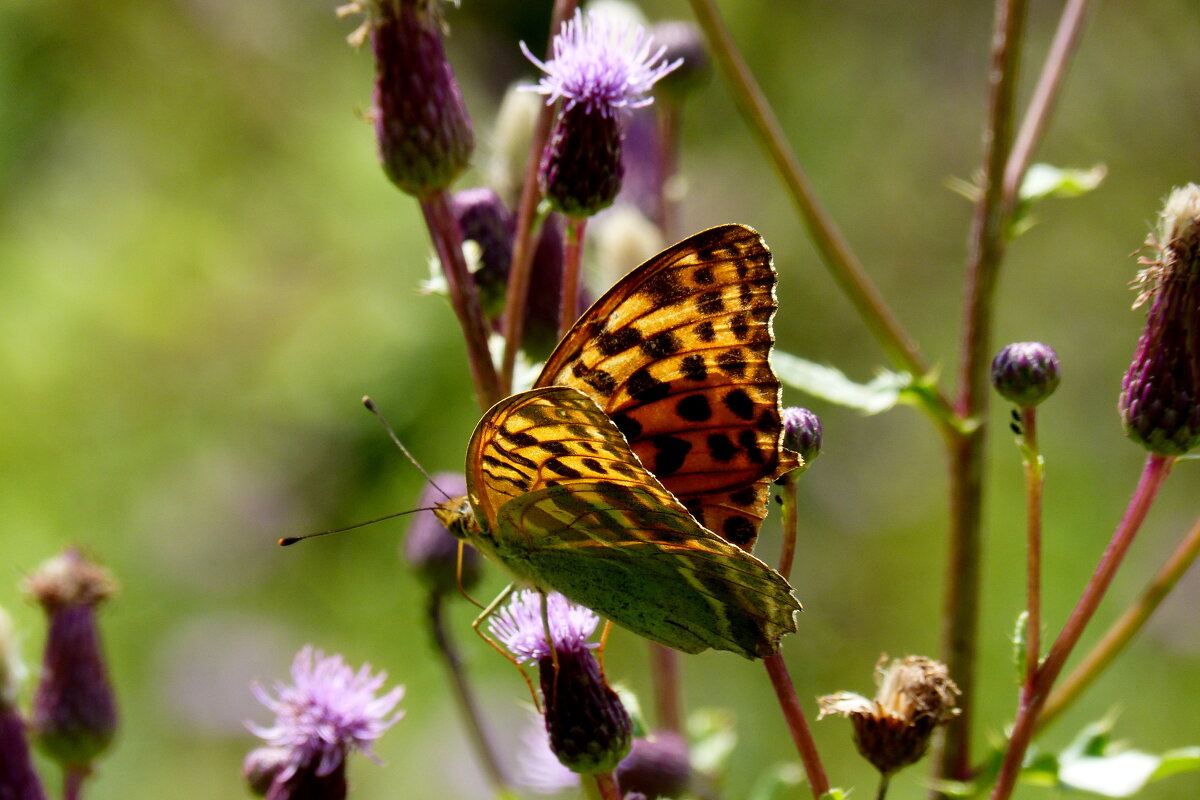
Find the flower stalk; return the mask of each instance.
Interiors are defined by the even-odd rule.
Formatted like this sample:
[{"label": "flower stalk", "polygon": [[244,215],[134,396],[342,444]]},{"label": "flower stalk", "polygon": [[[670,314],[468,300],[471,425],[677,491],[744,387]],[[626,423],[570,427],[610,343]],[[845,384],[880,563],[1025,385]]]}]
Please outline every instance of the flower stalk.
[{"label": "flower stalk", "polygon": [[1026,751],[1036,729],[1037,722],[1052,687],[1070,654],[1103,598],[1148,512],[1149,508],[1170,471],[1176,457],[1150,453],[1147,458],[1141,477],[1127,508],[1094,573],[1066,624],[1050,648],[1044,661],[1039,668],[1031,690],[1022,693],[1021,702],[999,774],[990,796],[991,800],[1008,800],[1015,786]]},{"label": "flower stalk", "polygon": [[1050,695],[1036,725],[1039,730],[1049,725],[1076,700],[1124,649],[1170,592],[1200,554],[1200,520],[1199,518],[1180,544],[1163,565],[1155,577],[1131,607],[1127,609],[1076,667]]},{"label": "flower stalk", "polygon": [[567,216],[564,243],[563,274],[561,304],[559,319],[559,337],[564,338],[580,314],[578,305],[583,245],[588,217]]},{"label": "flower stalk", "polygon": [[[974,215],[968,266],[957,396],[954,409],[961,419],[982,420],[988,405],[987,381],[995,287],[1007,239],[1007,229],[1013,206],[1003,196],[1003,182],[1011,141],[1019,56],[1023,39],[1027,0],[1001,0],[997,3],[992,44],[988,112],[984,138],[983,191]],[[961,691],[961,716],[948,725],[935,765],[935,776],[947,779],[966,779],[971,771],[970,732],[973,713],[979,613],[983,463],[986,450],[986,426],[978,425],[971,432],[955,438],[950,445],[951,517],[942,624],[942,658]]]},{"label": "flower stalk", "polygon": [[778,652],[762,660],[766,669],[803,766],[814,797],[818,800],[829,791],[830,785],[821,759],[791,679],[781,653]]}]

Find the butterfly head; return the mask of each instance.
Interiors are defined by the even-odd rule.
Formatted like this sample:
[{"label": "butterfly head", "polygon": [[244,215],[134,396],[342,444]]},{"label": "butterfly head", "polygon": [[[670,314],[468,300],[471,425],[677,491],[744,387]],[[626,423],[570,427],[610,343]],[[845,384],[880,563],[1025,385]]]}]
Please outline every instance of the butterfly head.
[{"label": "butterfly head", "polygon": [[464,495],[441,502],[434,509],[434,514],[444,527],[457,539],[470,541],[477,538],[478,526],[474,511],[469,502],[468,498]]}]

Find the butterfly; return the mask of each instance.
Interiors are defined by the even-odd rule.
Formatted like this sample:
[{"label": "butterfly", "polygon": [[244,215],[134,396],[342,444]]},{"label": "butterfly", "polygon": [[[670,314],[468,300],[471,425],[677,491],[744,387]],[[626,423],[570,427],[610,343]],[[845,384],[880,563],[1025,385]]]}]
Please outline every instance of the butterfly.
[{"label": "butterfly", "polygon": [[545,591],[555,590],[639,635],[691,654],[713,647],[760,659],[777,652],[782,634],[796,631],[794,612],[800,608],[786,579],[748,552],[765,517],[770,482],[799,465],[795,454],[783,447],[779,384],[769,364],[776,279],[769,251],[757,232],[743,225],[725,225],[695,234],[646,261],[619,281],[578,320],[548,359],[533,389],[500,401],[483,416],[472,436],[466,454],[467,497],[446,501],[435,511],[443,524],[524,582]]}]

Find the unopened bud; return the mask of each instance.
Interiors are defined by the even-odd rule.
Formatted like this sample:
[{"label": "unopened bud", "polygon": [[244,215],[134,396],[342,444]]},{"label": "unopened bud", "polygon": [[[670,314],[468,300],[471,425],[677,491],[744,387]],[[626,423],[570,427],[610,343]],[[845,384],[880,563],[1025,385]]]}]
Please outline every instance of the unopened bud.
[{"label": "unopened bud", "polygon": [[1051,346],[1037,342],[1021,342],[1008,345],[1001,349],[993,359],[991,367],[991,379],[994,387],[1003,397],[1022,409],[1037,406],[1055,392],[1060,382],[1060,366],[1057,354]]},{"label": "unopened bud", "polygon": [[782,413],[784,432],[783,445],[799,453],[802,459],[803,466],[807,467],[821,453],[823,429],[822,424],[818,416],[807,408],[797,407],[785,407]]}]

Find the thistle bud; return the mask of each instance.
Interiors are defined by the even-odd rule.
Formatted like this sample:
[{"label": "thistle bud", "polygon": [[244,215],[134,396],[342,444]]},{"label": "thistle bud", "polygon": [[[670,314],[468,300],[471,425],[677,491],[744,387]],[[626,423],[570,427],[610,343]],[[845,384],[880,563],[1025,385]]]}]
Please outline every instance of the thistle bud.
[{"label": "thistle bud", "polygon": [[503,312],[506,295],[507,281],[513,254],[513,217],[495,191],[480,187],[459,191],[453,196],[452,207],[464,241],[475,241],[479,248],[478,268],[474,271],[473,276],[485,317],[493,321]]},{"label": "thistle bud", "polygon": [[[458,554],[460,543],[437,519],[432,509],[447,496],[455,497],[466,495],[466,482],[461,474],[447,472],[434,474],[434,485],[426,484],[418,503],[419,510],[413,515],[403,546],[403,557],[410,564],[429,591],[437,594],[456,592],[458,584]],[[463,545],[461,582],[464,588],[469,589],[477,583],[481,576],[480,555],[474,547]]]},{"label": "thistle bud", "polygon": [[686,740],[679,734],[663,730],[651,738],[638,738],[634,740],[628,756],[621,762],[617,769],[618,782],[627,800],[632,796],[627,792],[636,792],[651,800],[656,798],[681,796],[687,791],[690,781],[691,771]]},{"label": "thistle bud", "polygon": [[1007,345],[998,352],[991,363],[991,379],[994,387],[1003,397],[1021,408],[1031,408],[1039,404],[1053,394],[1060,382],[1060,366],[1057,354],[1051,346],[1036,342],[1020,342]]},{"label": "thistle bud", "polygon": [[821,453],[823,428],[819,417],[807,408],[797,407],[785,407],[782,413],[784,431],[783,446],[796,451],[801,457],[804,468],[808,466]]},{"label": "thistle bud", "polygon": [[45,800],[45,793],[33,765],[24,723],[15,704],[20,681],[25,671],[18,656],[12,619],[4,609],[0,607],[0,798],[11,798],[15,800]]},{"label": "thistle bud", "polygon": [[[574,605],[557,592],[545,596],[533,591],[522,591],[490,621],[491,632],[521,661],[537,661],[545,712],[545,723],[552,750],[561,763],[576,773],[611,772],[629,752],[631,743],[631,720],[617,694],[606,683],[588,642],[598,623],[598,617],[588,609]],[[542,602],[546,604],[545,620],[542,613]]]},{"label": "thistle bud", "polygon": [[368,30],[376,62],[373,117],[381,160],[386,174],[401,191],[420,197],[447,187],[468,164],[474,145],[473,129],[466,108],[444,49],[440,13],[440,0],[369,0]]},{"label": "thistle bud", "polygon": [[31,730],[39,747],[65,768],[86,771],[95,759],[109,746],[116,731],[117,710],[101,647],[96,621],[96,610],[99,604],[114,592],[114,583],[108,571],[84,558],[77,549],[72,548],[45,563],[26,580],[26,590],[46,611],[50,622],[41,678],[36,690],[31,718]]},{"label": "thistle bud", "polygon": [[850,718],[853,724],[855,744],[860,753],[885,776],[919,760],[927,750],[932,735],[936,728],[952,719],[958,712],[955,698],[959,691],[941,662],[918,656],[908,656],[883,669],[884,657],[876,668],[877,692],[873,700],[854,693],[842,692],[819,698],[820,718],[830,714],[839,714]]},{"label": "thistle bud", "polygon": [[1118,407],[1128,436],[1150,451],[1164,455],[1183,455],[1200,443],[1200,187],[1193,184],[1174,190],[1162,211],[1159,232],[1146,242],[1156,255],[1142,260],[1137,284],[1141,290],[1136,306],[1149,303],[1147,319],[1130,366],[1124,379]]}]

